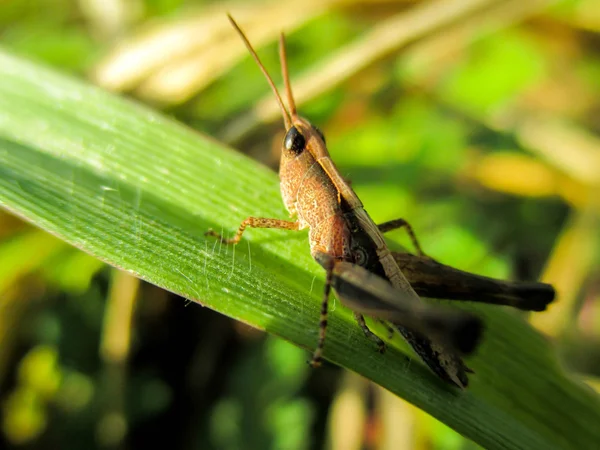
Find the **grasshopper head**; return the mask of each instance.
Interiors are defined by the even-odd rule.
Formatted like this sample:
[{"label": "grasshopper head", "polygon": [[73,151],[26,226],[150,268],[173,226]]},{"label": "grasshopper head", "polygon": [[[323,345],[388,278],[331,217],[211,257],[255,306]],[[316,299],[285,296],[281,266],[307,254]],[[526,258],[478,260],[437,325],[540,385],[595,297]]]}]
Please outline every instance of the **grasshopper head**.
[{"label": "grasshopper head", "polygon": [[279,49],[281,66],[288,103],[287,109],[271,77],[262,63],[246,36],[231,16],[228,16],[231,23],[240,36],[266,78],[275,96],[281,111],[286,131],[282,146],[280,166],[281,192],[285,203],[290,213],[295,214],[295,199],[300,185],[307,172],[320,157],[329,156],[326,147],[323,133],[304,118],[298,116],[289,78],[285,46],[285,39],[283,34],[280,35]]},{"label": "grasshopper head", "polygon": [[322,156],[323,151],[326,151],[325,137],[320,129],[313,125],[307,120],[298,116],[292,116],[292,125],[288,128],[282,144],[282,161],[287,158],[295,158],[307,150],[316,159]]},{"label": "grasshopper head", "polygon": [[282,154],[282,165],[286,159],[295,158],[304,153],[307,148],[316,159],[327,154],[324,135],[320,130],[305,119],[298,116],[289,78],[285,46],[285,38],[282,32],[280,36],[279,48],[282,71],[289,109],[287,109],[271,77],[262,63],[246,36],[231,16],[228,16],[229,20],[240,36],[266,78],[272,89],[281,110],[284,122],[286,133],[283,143]]}]

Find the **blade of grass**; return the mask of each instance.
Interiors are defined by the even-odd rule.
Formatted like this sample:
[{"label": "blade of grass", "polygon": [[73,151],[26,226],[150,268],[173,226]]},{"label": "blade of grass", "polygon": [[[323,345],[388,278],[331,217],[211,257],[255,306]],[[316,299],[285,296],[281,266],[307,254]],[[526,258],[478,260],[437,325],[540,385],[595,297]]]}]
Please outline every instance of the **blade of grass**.
[{"label": "blade of grass", "polygon": [[[202,235],[208,228],[232,230],[248,215],[285,218],[276,174],[211,139],[191,131],[151,111],[7,54],[0,53],[0,205],[93,255],[149,281],[258,328],[264,329],[303,347],[312,348],[316,342],[323,273],[309,256],[306,234],[271,230],[251,230],[237,248],[222,246]],[[332,312],[325,354],[328,359],[361,374],[411,402],[483,446],[492,449],[593,448],[600,440],[600,406],[596,393],[566,375],[559,366],[548,343],[518,316],[497,308],[481,306],[476,308],[490,326],[480,353],[468,363],[477,372],[468,391],[458,392],[440,382],[422,365],[406,357],[395,342],[385,355],[379,355],[343,307]]]}]

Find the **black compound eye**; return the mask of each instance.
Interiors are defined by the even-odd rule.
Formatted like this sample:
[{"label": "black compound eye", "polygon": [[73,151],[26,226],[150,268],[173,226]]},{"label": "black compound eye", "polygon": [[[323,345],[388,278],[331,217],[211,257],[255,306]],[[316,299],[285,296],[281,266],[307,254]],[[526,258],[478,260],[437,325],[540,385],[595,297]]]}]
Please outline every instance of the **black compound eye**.
[{"label": "black compound eye", "polygon": [[322,140],[324,144],[326,144],[326,140],[324,135],[323,132],[317,127],[315,126],[313,127],[316,132]]},{"label": "black compound eye", "polygon": [[300,154],[304,149],[306,145],[306,141],[303,135],[298,131],[296,127],[292,127],[288,130],[284,140],[284,147],[288,150],[292,151],[297,154]]},{"label": "black compound eye", "polygon": [[355,264],[359,265],[360,266],[365,266],[368,260],[368,256],[366,251],[362,248],[358,247],[354,249],[354,256]]}]

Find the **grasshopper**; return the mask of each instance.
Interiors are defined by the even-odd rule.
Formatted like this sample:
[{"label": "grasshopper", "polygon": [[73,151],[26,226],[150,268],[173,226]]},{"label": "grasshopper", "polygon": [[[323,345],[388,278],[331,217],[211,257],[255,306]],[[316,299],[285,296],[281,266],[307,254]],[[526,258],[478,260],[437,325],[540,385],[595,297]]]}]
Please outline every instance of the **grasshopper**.
[{"label": "grasshopper", "polygon": [[284,34],[280,34],[279,49],[282,72],[288,105],[287,109],[272,79],[245,35],[232,17],[228,16],[231,23],[244,42],[266,78],[275,96],[282,113],[286,133],[282,144],[279,175],[282,198],[292,220],[270,218],[248,217],[240,225],[234,237],[229,240],[211,230],[206,233],[228,244],[237,244],[247,228],[274,228],[299,231],[308,227],[311,256],[326,270],[326,281],[321,305],[318,342],[310,363],[315,368],[322,362],[328,318],[328,301],[332,287],[343,304],[353,310],[355,318],[366,336],[378,345],[380,352],[385,351],[385,343],[369,329],[364,319],[365,315],[384,322],[390,331],[397,330],[432,371],[443,380],[464,389],[468,384],[467,373],[472,372],[463,362],[462,356],[475,351],[483,330],[482,320],[468,312],[427,305],[422,301],[400,269],[396,255],[389,249],[383,236],[384,232],[404,227],[421,257],[427,260],[409,224],[401,218],[378,225],[370,218],[356,194],[343,178],[331,159],[322,132],[297,113],[288,73]]}]

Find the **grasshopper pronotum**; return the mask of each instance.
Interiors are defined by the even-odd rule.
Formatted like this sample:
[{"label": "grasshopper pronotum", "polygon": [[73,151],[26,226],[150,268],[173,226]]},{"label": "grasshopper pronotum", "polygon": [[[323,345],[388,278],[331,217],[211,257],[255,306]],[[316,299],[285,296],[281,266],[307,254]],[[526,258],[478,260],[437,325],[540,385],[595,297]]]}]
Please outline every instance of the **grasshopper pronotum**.
[{"label": "grasshopper pronotum", "polygon": [[[265,76],[274,93],[282,113],[286,132],[281,151],[280,172],[281,193],[286,207],[294,220],[249,217],[242,222],[233,239],[226,239],[213,231],[206,232],[230,244],[238,243],[247,227],[300,230],[308,227],[311,255],[326,271],[326,281],[321,309],[318,343],[310,363],[315,367],[321,363],[327,326],[328,300],[332,286],[342,303],[354,311],[355,316],[366,336],[378,344],[380,351],[385,349],[385,343],[367,328],[363,314],[382,321],[399,331],[430,369],[442,379],[462,388],[468,385],[467,373],[472,372],[462,361],[461,356],[472,352],[478,344],[483,328],[482,321],[471,313],[428,305],[423,303],[399,267],[399,263],[409,268],[421,267],[433,273],[445,273],[446,281],[437,283],[437,289],[474,282],[462,272],[456,272],[425,257],[411,228],[406,221],[400,219],[379,225],[375,224],[350,186],[342,177],[329,155],[323,133],[304,118],[298,116],[290,84],[286,60],[284,36],[280,36],[280,58],[288,105],[287,109],[271,78],[246,37],[230,15],[230,20]],[[539,299],[528,302],[519,297],[519,293],[512,291],[504,296],[493,292],[503,285],[497,281],[485,284],[485,279],[478,277],[480,292],[487,290],[492,303],[505,304],[533,310],[542,310],[554,297],[553,289],[539,283],[543,292]],[[408,258],[389,250],[382,233],[398,228],[405,228],[421,257]],[[461,286],[450,298],[459,298],[465,289]],[[413,269],[413,279],[419,278]],[[429,287],[436,285],[429,279]]]}]

